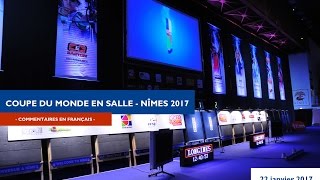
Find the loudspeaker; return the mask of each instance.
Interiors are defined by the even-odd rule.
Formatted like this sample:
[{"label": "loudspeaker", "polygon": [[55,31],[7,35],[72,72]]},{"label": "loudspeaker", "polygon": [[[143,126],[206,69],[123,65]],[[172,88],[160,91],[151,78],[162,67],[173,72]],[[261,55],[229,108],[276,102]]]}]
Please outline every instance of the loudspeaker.
[{"label": "loudspeaker", "polygon": [[168,129],[160,129],[162,130],[151,132],[150,133],[150,150],[149,157],[150,165],[150,169],[156,169],[161,166],[172,161],[173,161],[173,131]]}]

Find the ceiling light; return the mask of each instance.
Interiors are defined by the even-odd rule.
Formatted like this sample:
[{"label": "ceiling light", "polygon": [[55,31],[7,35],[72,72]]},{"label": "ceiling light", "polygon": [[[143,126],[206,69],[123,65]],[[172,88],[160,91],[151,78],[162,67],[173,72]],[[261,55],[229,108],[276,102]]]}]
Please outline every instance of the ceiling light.
[{"label": "ceiling light", "polygon": [[305,38],[301,37],[300,39],[303,40]]}]

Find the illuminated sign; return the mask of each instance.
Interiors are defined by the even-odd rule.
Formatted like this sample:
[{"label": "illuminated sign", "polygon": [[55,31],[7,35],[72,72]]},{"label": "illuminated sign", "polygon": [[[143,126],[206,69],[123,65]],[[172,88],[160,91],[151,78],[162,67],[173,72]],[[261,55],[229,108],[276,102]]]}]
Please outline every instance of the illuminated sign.
[{"label": "illuminated sign", "polygon": [[260,133],[258,134],[251,135],[249,136],[250,142],[250,148],[255,148],[265,145],[265,135],[264,133]]},{"label": "illuminated sign", "polygon": [[180,150],[180,166],[190,166],[208,161],[213,160],[213,144],[209,143],[203,143],[205,144],[201,144],[183,147]]},{"label": "illuminated sign", "polygon": [[246,97],[247,95],[246,81],[245,66],[244,60],[243,60],[240,48],[241,41],[238,37],[234,36],[233,37],[234,46],[234,50],[235,56],[234,54],[235,62],[235,71],[236,77],[237,95],[239,96]]},{"label": "illuminated sign", "polygon": [[97,81],[97,9],[95,1],[79,0],[71,2],[59,0],[58,7],[57,29],[56,50],[55,73],[56,77]]}]

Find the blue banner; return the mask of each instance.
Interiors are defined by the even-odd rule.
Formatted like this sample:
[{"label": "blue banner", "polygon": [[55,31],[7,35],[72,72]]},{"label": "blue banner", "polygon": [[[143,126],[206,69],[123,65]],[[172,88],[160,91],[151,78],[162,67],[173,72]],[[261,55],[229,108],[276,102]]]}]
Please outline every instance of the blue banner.
[{"label": "blue banner", "polygon": [[14,166],[8,167],[0,168],[0,175],[15,174],[26,172],[36,171],[40,169],[41,168],[41,164],[39,163],[33,163],[31,164],[26,164]]},{"label": "blue banner", "polygon": [[91,162],[92,158],[90,157],[83,157],[79,158],[75,158],[62,160],[52,161],[51,164],[53,168],[57,168],[65,166],[70,166],[74,165],[83,164]]},{"label": "blue banner", "polygon": [[195,94],[193,90],[152,90],[154,91],[146,90],[4,90],[0,92],[0,112],[110,112],[114,114],[176,114],[193,114],[195,106]]}]

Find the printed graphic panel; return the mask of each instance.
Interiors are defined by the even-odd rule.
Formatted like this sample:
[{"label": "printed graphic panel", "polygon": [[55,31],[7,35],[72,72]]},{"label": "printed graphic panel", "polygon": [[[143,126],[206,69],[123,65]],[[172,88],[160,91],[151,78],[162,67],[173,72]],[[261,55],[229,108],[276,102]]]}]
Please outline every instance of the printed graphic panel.
[{"label": "printed graphic panel", "polygon": [[240,49],[241,41],[238,37],[234,36],[233,37],[233,43],[235,55],[235,67],[236,81],[237,91],[237,95],[240,96],[246,97],[247,96],[246,79],[244,63],[244,61],[242,57],[241,51]]},{"label": "printed graphic panel", "polygon": [[210,24],[209,25],[210,34],[209,35],[211,44],[210,49],[210,53],[212,68],[212,75],[213,89],[213,93],[218,94],[226,94],[225,74],[224,65],[223,47],[220,40],[220,30],[216,27]]},{"label": "printed graphic panel", "polygon": [[97,80],[97,9],[95,0],[91,0],[89,4],[87,0],[79,0],[73,1],[59,0],[58,12],[57,27],[56,61],[55,66],[55,76],[57,77],[87,80]]}]

